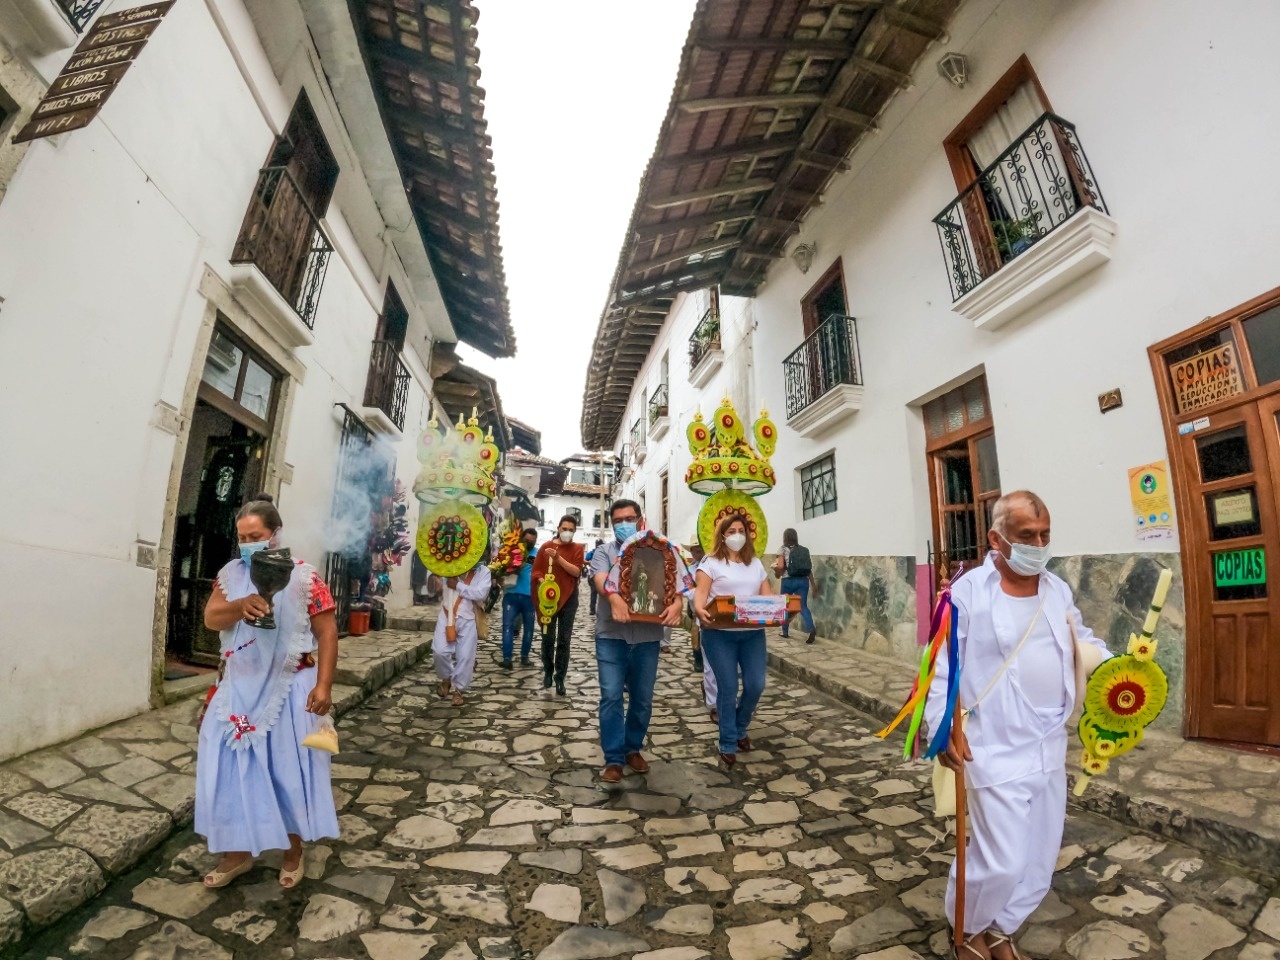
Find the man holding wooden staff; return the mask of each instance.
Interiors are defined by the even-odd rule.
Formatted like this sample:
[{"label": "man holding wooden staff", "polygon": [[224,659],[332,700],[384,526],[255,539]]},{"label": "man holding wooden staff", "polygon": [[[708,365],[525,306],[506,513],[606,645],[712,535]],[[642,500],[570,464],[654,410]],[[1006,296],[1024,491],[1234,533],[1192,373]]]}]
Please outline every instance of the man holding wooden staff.
[{"label": "man holding wooden staff", "polygon": [[[1012,938],[1049,891],[1065,822],[1067,725],[1075,700],[1075,644],[1092,645],[1108,656],[1105,646],[1083,624],[1068,584],[1044,568],[1049,558],[1050,516],[1039,496],[1019,490],[997,500],[988,537],[991,550],[983,566],[964,575],[950,587],[958,619],[954,634],[960,668],[959,711],[966,721],[953,724],[950,743],[938,761],[963,777],[971,829],[964,872],[952,869],[946,897],[946,913],[954,928],[962,922],[963,936],[957,931],[957,955],[963,960],[1020,960]],[[924,714],[931,732],[938,729],[947,708],[948,659],[940,656]],[[958,847],[965,844],[964,830],[958,827]]]}]

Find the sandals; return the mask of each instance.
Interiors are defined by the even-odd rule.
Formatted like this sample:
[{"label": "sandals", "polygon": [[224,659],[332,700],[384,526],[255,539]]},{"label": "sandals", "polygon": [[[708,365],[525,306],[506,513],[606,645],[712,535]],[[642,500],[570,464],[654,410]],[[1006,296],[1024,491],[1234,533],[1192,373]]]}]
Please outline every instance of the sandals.
[{"label": "sandals", "polygon": [[213,870],[204,877],[203,884],[207,889],[217,889],[225,887],[233,880],[251,870],[255,864],[254,857],[246,857],[243,861],[226,871]]},{"label": "sandals", "polygon": [[288,870],[282,866],[279,875],[279,882],[281,887],[288,889],[296,887],[303,877],[305,862],[305,855],[300,851],[298,863],[296,867],[292,870]]},{"label": "sandals", "polygon": [[455,707],[460,707],[464,705],[465,700],[462,692],[458,690],[454,690],[451,703]]},{"label": "sandals", "polygon": [[437,686],[437,693],[439,698],[444,699],[449,697],[451,686],[451,682],[448,680],[444,680]]},{"label": "sandals", "polygon": [[986,932],[987,943],[988,947],[994,947],[1007,944],[1013,954],[1014,960],[1025,960],[1014,944],[1012,937],[993,929]]}]

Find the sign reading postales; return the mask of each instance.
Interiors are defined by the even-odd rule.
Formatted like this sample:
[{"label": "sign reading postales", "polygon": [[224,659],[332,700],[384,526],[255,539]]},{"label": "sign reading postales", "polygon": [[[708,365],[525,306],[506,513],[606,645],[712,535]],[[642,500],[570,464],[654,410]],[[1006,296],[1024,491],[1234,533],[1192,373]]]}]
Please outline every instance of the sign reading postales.
[{"label": "sign reading postales", "polygon": [[129,67],[176,0],[161,1],[103,16],[94,23],[43,98],[33,111],[30,120],[13,138],[14,144],[55,135],[87,126],[113,92]]},{"label": "sign reading postales", "polygon": [[1235,343],[1225,343],[1206,351],[1169,365],[1178,415],[1202,409],[1243,392],[1245,387]]}]

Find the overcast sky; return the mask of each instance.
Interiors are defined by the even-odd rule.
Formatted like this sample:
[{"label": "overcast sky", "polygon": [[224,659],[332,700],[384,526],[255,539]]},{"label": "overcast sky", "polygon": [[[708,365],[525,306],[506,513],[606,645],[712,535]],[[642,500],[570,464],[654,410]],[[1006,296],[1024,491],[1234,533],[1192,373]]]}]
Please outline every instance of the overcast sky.
[{"label": "overcast sky", "polygon": [[544,455],[559,459],[579,451],[581,400],[595,330],[606,299],[641,176],[657,140],[696,0],[609,1],[575,5],[533,3],[528,0],[477,0],[481,83],[486,92],[485,111],[494,148],[504,262],[517,345],[516,358],[496,362],[463,345],[458,349],[465,362],[497,378],[505,412],[542,431]]}]

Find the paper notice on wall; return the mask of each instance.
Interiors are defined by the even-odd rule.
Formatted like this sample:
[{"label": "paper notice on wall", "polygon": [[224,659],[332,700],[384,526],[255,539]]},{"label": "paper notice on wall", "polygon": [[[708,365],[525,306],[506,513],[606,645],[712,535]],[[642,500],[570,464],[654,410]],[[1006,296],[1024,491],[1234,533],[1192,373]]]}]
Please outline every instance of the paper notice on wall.
[{"label": "paper notice on wall", "polygon": [[1134,517],[1136,538],[1139,542],[1162,541],[1172,541],[1176,539],[1168,476],[1167,462],[1158,461],[1128,470],[1132,512]]}]

